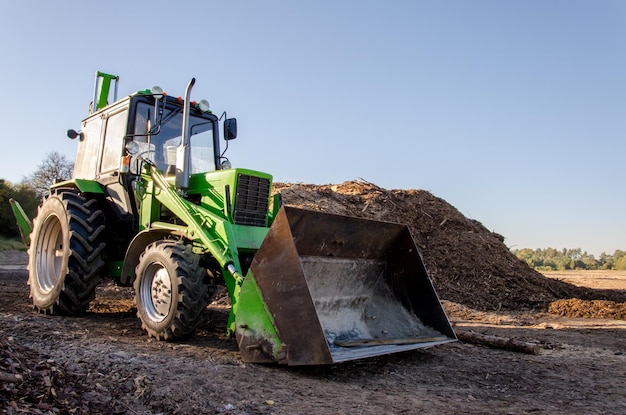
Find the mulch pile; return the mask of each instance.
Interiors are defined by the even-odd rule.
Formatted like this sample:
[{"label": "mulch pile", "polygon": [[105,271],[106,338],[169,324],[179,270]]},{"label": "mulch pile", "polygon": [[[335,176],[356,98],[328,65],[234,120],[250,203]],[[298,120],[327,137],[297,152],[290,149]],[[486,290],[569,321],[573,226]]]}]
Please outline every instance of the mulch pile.
[{"label": "mulch pile", "polygon": [[547,278],[513,255],[505,244],[504,237],[485,228],[480,222],[467,218],[446,201],[423,190],[387,190],[365,181],[349,181],[336,185],[320,185],[275,183],[275,191],[280,193],[284,204],[313,210],[406,224],[421,252],[426,267],[440,298],[483,311],[497,311],[502,310],[521,311],[536,310],[547,311],[552,302],[563,299],[598,300],[626,302],[626,293],[613,290],[594,290]]}]

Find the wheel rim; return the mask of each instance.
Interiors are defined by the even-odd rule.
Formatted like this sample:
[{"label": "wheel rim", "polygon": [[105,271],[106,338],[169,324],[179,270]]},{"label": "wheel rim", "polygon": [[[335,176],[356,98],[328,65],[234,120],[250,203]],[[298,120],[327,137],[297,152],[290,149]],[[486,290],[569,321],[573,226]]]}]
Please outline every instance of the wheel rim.
[{"label": "wheel rim", "polygon": [[46,217],[41,229],[40,234],[36,241],[35,263],[37,282],[42,292],[47,293],[51,292],[58,282],[61,276],[61,271],[65,255],[64,250],[63,230],[59,218],[54,215]]},{"label": "wheel rim", "polygon": [[166,268],[161,263],[153,263],[147,269],[142,279],[140,293],[146,316],[151,320],[155,322],[160,322],[164,320],[170,312],[172,301],[172,297],[171,278]]}]

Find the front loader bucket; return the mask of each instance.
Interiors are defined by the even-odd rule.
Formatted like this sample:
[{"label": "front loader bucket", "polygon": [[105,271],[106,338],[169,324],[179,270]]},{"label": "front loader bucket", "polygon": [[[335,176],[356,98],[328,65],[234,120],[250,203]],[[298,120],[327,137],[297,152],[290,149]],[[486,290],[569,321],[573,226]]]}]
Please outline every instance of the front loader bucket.
[{"label": "front loader bucket", "polygon": [[255,257],[241,288],[236,319],[236,337],[244,360],[250,362],[277,362],[292,365],[307,365],[328,364],[432,346],[457,340],[445,314],[407,226],[397,224],[323,213],[284,206],[280,211]]}]

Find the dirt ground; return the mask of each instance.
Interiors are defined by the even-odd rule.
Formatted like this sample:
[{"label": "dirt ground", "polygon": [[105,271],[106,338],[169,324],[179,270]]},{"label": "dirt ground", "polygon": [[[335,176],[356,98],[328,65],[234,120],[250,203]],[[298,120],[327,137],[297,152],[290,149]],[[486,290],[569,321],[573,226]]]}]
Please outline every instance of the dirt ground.
[{"label": "dirt ground", "polygon": [[449,301],[444,303],[456,330],[467,330],[537,343],[542,348],[538,355],[523,354],[458,342],[433,348],[326,367],[293,368],[240,363],[236,342],[223,334],[228,307],[216,303],[209,308],[209,320],[193,338],[183,343],[161,343],[147,339],[137,320],[130,291],[108,283],[100,289],[92,311],[82,318],[63,318],[36,314],[31,309],[24,269],[0,269],[0,285],[4,294],[0,304],[0,372],[21,374],[23,381],[0,383],[3,413],[213,414],[292,414],[296,413],[341,414],[419,413],[434,414],[496,414],[558,413],[617,414],[626,412],[626,320],[567,318],[539,312],[480,312]]},{"label": "dirt ground", "polygon": [[[0,402],[3,413],[210,414],[403,414],[546,414],[559,413],[626,414],[626,319],[571,317],[595,301],[605,301],[603,308],[623,305],[626,301],[626,275],[618,273],[604,275],[600,292],[585,287],[599,284],[597,276],[551,275],[547,278],[525,268],[507,255],[501,236],[480,228],[476,221],[466,220],[472,231],[465,231],[466,221],[431,200],[417,207],[434,223],[430,229],[410,227],[456,331],[470,331],[539,344],[539,354],[525,354],[458,341],[437,347],[328,366],[295,368],[242,363],[235,340],[224,335],[229,303],[223,296],[208,308],[206,323],[188,341],[176,343],[158,342],[147,338],[135,314],[131,290],[107,283],[98,289],[96,300],[85,316],[72,318],[41,315],[33,312],[28,292],[25,254],[13,251],[0,254]],[[342,206],[352,206],[352,213],[384,213],[381,197],[397,208],[401,199],[427,195],[400,195],[381,190],[373,193],[348,195],[322,189],[328,198],[350,198]],[[548,312],[552,303],[564,300],[578,300],[582,302],[565,313]],[[457,265],[473,250],[475,267]],[[461,254],[452,241],[469,244]],[[434,216],[443,209],[447,217]],[[440,233],[449,226],[451,234]],[[464,238],[476,236],[477,243]]]}]

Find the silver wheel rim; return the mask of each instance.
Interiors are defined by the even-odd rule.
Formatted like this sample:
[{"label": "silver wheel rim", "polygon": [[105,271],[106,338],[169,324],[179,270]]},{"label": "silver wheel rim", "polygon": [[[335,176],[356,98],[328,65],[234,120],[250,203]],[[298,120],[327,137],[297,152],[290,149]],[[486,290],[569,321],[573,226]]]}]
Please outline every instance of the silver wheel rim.
[{"label": "silver wheel rim", "polygon": [[46,294],[51,292],[57,284],[61,276],[61,271],[64,259],[63,230],[59,218],[55,215],[49,215],[45,220],[41,227],[40,234],[36,241],[35,252],[35,269],[37,282],[42,292]]},{"label": "silver wheel rim", "polygon": [[172,301],[172,295],[171,278],[166,268],[160,263],[152,263],[147,269],[142,279],[140,294],[142,303],[147,317],[151,320],[158,323],[164,320],[170,312]]}]

